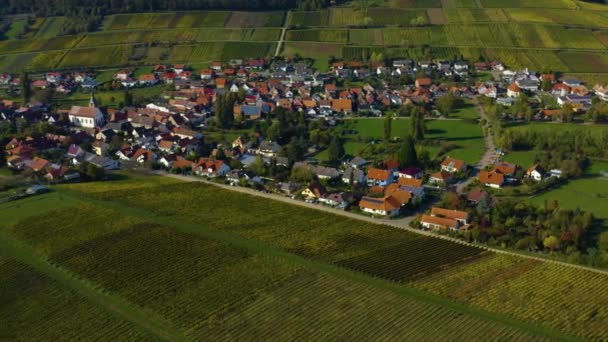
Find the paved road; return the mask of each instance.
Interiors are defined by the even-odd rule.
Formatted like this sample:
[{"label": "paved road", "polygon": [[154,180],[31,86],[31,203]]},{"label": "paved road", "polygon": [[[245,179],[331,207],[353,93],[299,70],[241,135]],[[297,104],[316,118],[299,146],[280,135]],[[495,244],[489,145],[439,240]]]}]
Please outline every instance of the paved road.
[{"label": "paved road", "polygon": [[552,263],[566,267],[570,267],[605,275],[608,275],[608,271],[547,259],[489,247],[481,245],[466,242],[452,237],[440,235],[427,231],[411,228],[408,224],[416,217],[412,216],[397,220],[377,219],[317,204],[308,203],[275,194],[259,192],[249,188],[220,184],[212,182],[193,176],[187,176],[171,174],[161,171],[156,171],[155,174],[188,182],[200,182],[208,184],[231,191],[234,191],[250,195],[279,201],[299,206],[322,211],[357,220],[376,224],[380,224],[408,231],[412,233],[449,241],[486,250],[495,253],[515,256],[539,261]]}]

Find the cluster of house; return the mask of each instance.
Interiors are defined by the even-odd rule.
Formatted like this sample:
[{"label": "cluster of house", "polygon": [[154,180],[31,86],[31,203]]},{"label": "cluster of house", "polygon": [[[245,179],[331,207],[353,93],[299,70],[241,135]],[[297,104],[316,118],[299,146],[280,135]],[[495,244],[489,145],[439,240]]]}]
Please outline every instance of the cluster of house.
[{"label": "cluster of house", "polygon": [[[542,74],[528,70],[514,71],[506,69],[500,64],[492,66],[493,70],[499,73],[501,77],[501,81],[482,82],[476,85],[476,90],[477,94],[496,99],[497,103],[506,107],[512,106],[521,94],[534,95],[538,94],[542,91],[551,95],[555,98],[558,105],[562,107],[566,105],[570,106],[575,113],[583,113],[587,111],[592,104],[592,100],[594,95],[604,101],[608,101],[608,88],[600,85],[595,85],[591,90],[580,80],[573,78],[565,78],[558,80],[555,74]],[[553,120],[556,116],[561,114],[561,109],[549,109],[541,108],[535,116],[536,120]],[[542,83],[550,85],[550,87],[543,89]]]},{"label": "cluster of house", "polygon": [[[30,86],[35,89],[53,89],[55,92],[63,94],[69,94],[80,88],[84,90],[94,90],[99,84],[91,73],[83,72],[77,72],[65,73],[54,71],[45,74],[38,78],[31,80]],[[22,80],[17,77],[13,77],[11,74],[5,73],[0,75],[0,86],[17,88],[21,86]]]},{"label": "cluster of house", "polygon": [[[516,174],[520,168],[517,164],[500,161],[497,161],[487,169],[480,171],[477,177],[478,182],[487,187],[498,189],[510,184],[513,184],[521,180],[516,177]],[[534,164],[524,171],[523,177],[538,182],[542,181],[548,177],[554,177],[559,178],[563,175],[560,169],[553,169],[548,171],[538,164]]]}]

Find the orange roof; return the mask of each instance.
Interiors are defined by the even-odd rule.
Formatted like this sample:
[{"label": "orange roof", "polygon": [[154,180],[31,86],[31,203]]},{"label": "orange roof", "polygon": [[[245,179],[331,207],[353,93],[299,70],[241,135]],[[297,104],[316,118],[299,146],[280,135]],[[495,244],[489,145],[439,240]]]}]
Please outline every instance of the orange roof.
[{"label": "orange roof", "polygon": [[219,78],[215,80],[216,85],[219,89],[221,86],[221,88],[225,87],[226,81],[228,81],[224,78]]},{"label": "orange roof", "polygon": [[399,166],[399,162],[396,160],[391,159],[386,161],[385,162],[385,166],[389,169],[397,169]]},{"label": "orange roof", "polygon": [[432,84],[432,80],[429,78],[420,78],[416,79],[416,85],[419,86],[430,86]]},{"label": "orange roof", "polygon": [[374,210],[393,211],[398,209],[402,206],[399,200],[392,196],[388,196],[381,199],[380,198],[366,197],[362,198],[359,204],[360,208],[365,208]]},{"label": "orange roof", "polygon": [[463,211],[453,210],[436,207],[433,207],[431,211],[431,215],[433,216],[437,216],[458,220],[458,219],[465,220],[466,220],[469,216],[467,212]]},{"label": "orange roof", "polygon": [[423,183],[422,179],[409,178],[405,178],[401,177],[398,180],[398,185],[402,186],[415,187],[422,187]]},{"label": "orange roof", "polygon": [[422,215],[421,220],[422,223],[427,223],[435,225],[439,225],[444,227],[447,228],[457,228],[459,223],[455,220],[447,218],[443,218],[434,216],[426,215]]},{"label": "orange roof", "polygon": [[390,176],[390,171],[381,169],[374,168],[370,168],[368,171],[368,179],[384,180],[388,180]]},{"label": "orange roof", "polygon": [[331,100],[331,103],[332,109],[337,110],[335,111],[348,110],[348,111],[352,110],[352,101],[349,99],[333,99],[335,100]]},{"label": "orange roof", "polygon": [[456,159],[448,157],[446,157],[443,161],[441,165],[444,166],[450,166],[451,163],[453,167],[458,169],[462,169],[464,167],[465,163],[463,160]]},{"label": "orange roof", "polygon": [[562,111],[559,109],[549,110],[551,109],[546,109],[542,111],[542,114],[546,116],[552,116],[561,115]]},{"label": "orange roof", "polygon": [[493,171],[504,174],[511,175],[515,173],[517,169],[517,165],[512,163],[501,162],[495,164],[493,169],[491,170]]},{"label": "orange roof", "polygon": [[147,73],[149,74],[143,74],[138,77],[138,80],[141,81],[152,81],[156,80],[156,78],[155,74],[151,73]]},{"label": "orange roof", "polygon": [[34,170],[35,171],[39,171],[43,169],[47,166],[49,162],[46,160],[41,158],[35,157],[32,164],[30,164],[30,168]]},{"label": "orange roof", "polygon": [[191,168],[194,166],[194,162],[184,159],[179,159],[181,160],[177,160],[173,163],[172,168]]},{"label": "orange roof", "polygon": [[447,180],[452,178],[452,174],[443,170],[432,174],[430,174],[430,178],[440,179],[443,180]]},{"label": "orange roof", "polygon": [[165,140],[161,140],[158,145],[160,147],[158,148],[166,149],[170,149],[173,145],[174,144],[173,141]]},{"label": "orange roof", "polygon": [[504,182],[504,175],[500,173],[497,172],[481,171],[478,176],[478,179],[480,183],[487,184],[502,185]]},{"label": "orange roof", "polygon": [[390,192],[387,187],[386,195],[393,197],[399,201],[402,205],[408,204],[411,200],[412,198],[412,194],[408,191],[403,190],[396,188],[398,189],[391,188]]},{"label": "orange roof", "polygon": [[508,90],[512,91],[513,92],[521,92],[521,89],[516,85],[518,84],[512,83],[513,84],[509,85]]}]

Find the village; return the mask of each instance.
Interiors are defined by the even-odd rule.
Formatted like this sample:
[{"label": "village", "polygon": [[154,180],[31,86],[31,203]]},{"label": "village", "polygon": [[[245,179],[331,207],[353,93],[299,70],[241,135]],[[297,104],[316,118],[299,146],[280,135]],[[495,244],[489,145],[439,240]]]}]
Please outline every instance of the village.
[{"label": "village", "polygon": [[[434,230],[465,231],[470,223],[468,212],[434,206],[445,192],[458,191],[473,207],[482,202],[495,203],[493,193],[503,188],[525,183],[539,183],[562,178],[562,171],[538,164],[522,165],[500,161],[507,150],[490,149],[492,164],[470,165],[463,160],[443,155],[433,168],[425,168],[415,160],[388,155],[372,161],[357,155],[347,155],[337,139],[331,137],[333,128],[351,117],[384,117],[405,106],[420,107],[424,120],[443,117],[437,101],[445,96],[472,101],[487,98],[499,105],[508,120],[549,121],[567,122],[588,111],[598,101],[608,101],[608,89],[598,85],[590,89],[580,81],[570,78],[560,79],[553,73],[539,73],[527,70],[513,71],[498,62],[439,61],[429,62],[398,59],[386,64],[382,62],[334,61],[330,72],[315,71],[306,60],[293,61],[253,59],[216,62],[201,70],[191,70],[185,65],[157,65],[136,77],[133,70],[123,68],[112,77],[128,95],[129,90],[164,85],[163,97],[139,107],[125,102],[121,108],[98,105],[94,91],[100,86],[92,72],[50,72],[28,83],[26,92],[44,90],[67,94],[78,91],[91,93],[88,105],[51,109],[50,103],[34,102],[19,105],[14,101],[5,100],[0,103],[0,122],[9,123],[15,133],[3,148],[7,167],[15,174],[25,174],[43,184],[103,179],[114,170],[152,169],[180,175],[189,175],[236,186],[243,186],[375,217],[395,218],[428,212],[419,216],[419,228]],[[325,136],[324,146],[337,151],[330,162],[315,159],[320,143],[310,138],[311,127]],[[4,74],[0,76],[0,85],[15,91],[25,83],[16,76]],[[515,115],[508,109],[524,99],[526,103]],[[540,96],[550,96],[555,104],[549,106]]]}]

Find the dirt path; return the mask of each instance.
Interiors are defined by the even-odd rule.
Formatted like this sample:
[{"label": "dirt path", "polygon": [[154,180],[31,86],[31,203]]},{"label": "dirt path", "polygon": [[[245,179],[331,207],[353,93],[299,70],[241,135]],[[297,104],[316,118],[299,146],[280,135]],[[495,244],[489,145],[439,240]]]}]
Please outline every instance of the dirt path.
[{"label": "dirt path", "polygon": [[158,171],[153,174],[172,178],[188,182],[200,182],[218,187],[227,190],[278,201],[311,209],[318,210],[353,219],[370,223],[381,224],[425,236],[449,241],[486,250],[494,253],[514,256],[538,261],[551,263],[566,267],[570,267],[595,273],[604,275],[608,275],[608,271],[563,262],[500,249],[493,248],[482,245],[466,242],[462,240],[430,232],[409,227],[410,222],[416,219],[414,215],[404,218],[396,220],[382,219],[377,219],[321,205],[308,203],[275,194],[259,192],[249,188],[225,185],[212,182],[193,176],[187,176],[171,174],[162,171]]},{"label": "dirt path", "polygon": [[278,56],[281,52],[285,37],[287,29],[289,18],[291,12],[289,11],[288,11],[285,16],[283,26],[281,30],[281,34],[278,43],[277,41],[277,45],[274,56]]}]

